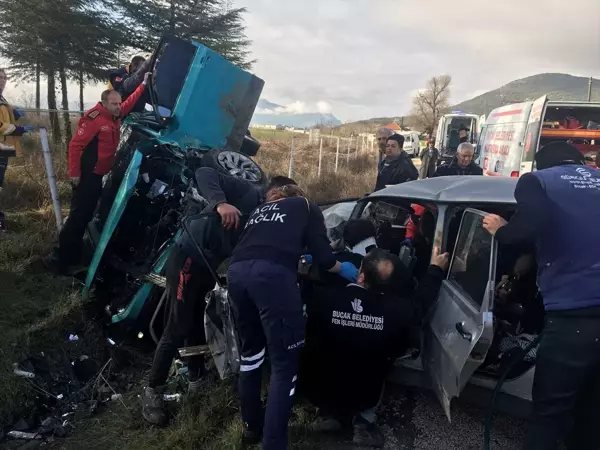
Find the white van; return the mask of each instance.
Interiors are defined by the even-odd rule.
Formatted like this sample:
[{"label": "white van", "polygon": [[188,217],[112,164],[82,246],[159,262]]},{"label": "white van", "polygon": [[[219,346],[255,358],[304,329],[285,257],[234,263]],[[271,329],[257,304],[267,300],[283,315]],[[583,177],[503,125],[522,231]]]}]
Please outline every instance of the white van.
[{"label": "white van", "polygon": [[535,101],[509,105],[493,110],[488,117],[480,135],[476,151],[476,161],[483,169],[485,175],[518,177],[523,174],[535,170],[533,166],[535,153],[545,145],[557,141],[566,141],[580,150],[590,165],[596,165],[596,154],[600,149],[600,103],[548,101],[546,95]]},{"label": "white van", "polygon": [[419,133],[414,131],[408,132],[402,132],[401,134],[405,139],[403,148],[406,153],[410,156],[414,158],[419,156],[420,152],[420,142]]},{"label": "white van", "polygon": [[478,141],[479,132],[485,116],[479,116],[475,114],[470,114],[459,111],[454,111],[450,114],[442,115],[439,121],[436,134],[435,144],[440,152],[440,157],[437,164],[442,165],[450,163],[455,156],[459,144],[463,142],[467,142],[474,144]]}]

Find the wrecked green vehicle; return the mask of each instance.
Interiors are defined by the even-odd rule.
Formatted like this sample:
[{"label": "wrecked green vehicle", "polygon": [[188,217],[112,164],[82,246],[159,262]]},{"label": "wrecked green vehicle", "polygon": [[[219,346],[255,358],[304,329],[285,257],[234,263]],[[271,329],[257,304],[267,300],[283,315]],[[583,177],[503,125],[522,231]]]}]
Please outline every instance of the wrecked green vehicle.
[{"label": "wrecked green vehicle", "polygon": [[84,296],[93,298],[94,304],[102,305],[113,324],[121,324],[138,333],[148,332],[153,316],[157,318],[159,302],[165,291],[164,266],[172,246],[182,231],[182,219],[191,213],[200,211],[205,205],[194,186],[194,172],[199,167],[209,167],[260,184],[265,179],[262,170],[251,158],[257,154],[260,144],[249,135],[248,127],[264,84],[262,80],[234,65],[218,54],[199,43],[164,37],[152,57],[151,65],[153,77],[148,89],[149,99],[146,112],[131,115],[124,121],[115,164],[105,183],[95,217],[87,229],[94,253],[85,279]]}]

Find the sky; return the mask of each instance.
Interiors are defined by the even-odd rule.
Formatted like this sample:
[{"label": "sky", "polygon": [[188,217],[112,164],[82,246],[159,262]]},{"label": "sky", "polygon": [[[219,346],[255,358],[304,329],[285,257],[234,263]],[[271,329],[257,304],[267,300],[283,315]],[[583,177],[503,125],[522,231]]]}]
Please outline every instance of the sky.
[{"label": "sky", "polygon": [[[522,77],[545,72],[563,72],[575,75],[600,77],[600,2],[595,0],[464,0],[457,2],[435,0],[234,0],[232,5],[249,9],[245,19],[253,57],[256,61],[252,71],[266,82],[262,98],[283,106],[287,111],[332,113],[345,122],[383,116],[399,116],[410,113],[412,98],[431,76],[446,74],[453,76],[451,90],[452,102],[457,103]],[[7,88],[7,96],[21,97],[32,94],[33,86],[22,84]],[[87,88],[85,95],[85,103],[95,103],[103,86]],[[72,87],[71,101],[76,101],[77,89]]]}]

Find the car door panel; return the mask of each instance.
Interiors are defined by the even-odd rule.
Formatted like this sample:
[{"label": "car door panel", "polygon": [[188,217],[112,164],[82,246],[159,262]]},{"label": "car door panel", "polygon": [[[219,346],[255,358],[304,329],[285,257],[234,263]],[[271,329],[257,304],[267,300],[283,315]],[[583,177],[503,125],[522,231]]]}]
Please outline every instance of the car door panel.
[{"label": "car door panel", "polygon": [[[491,314],[491,296],[493,291],[496,253],[494,240],[491,236],[482,234],[482,219],[485,213],[474,210],[466,210],[463,216],[448,277],[442,284],[438,298],[427,317],[423,345],[423,366],[449,420],[451,419],[450,406],[452,398],[457,397],[475,371],[484,361],[491,344],[493,335],[493,318]],[[458,270],[465,262],[460,260],[460,256],[466,259],[470,265],[477,264],[484,267],[468,267]],[[480,262],[481,257],[487,261],[487,265]],[[474,282],[466,283],[471,278],[475,278]],[[477,296],[479,301],[474,301],[472,296]]]}]

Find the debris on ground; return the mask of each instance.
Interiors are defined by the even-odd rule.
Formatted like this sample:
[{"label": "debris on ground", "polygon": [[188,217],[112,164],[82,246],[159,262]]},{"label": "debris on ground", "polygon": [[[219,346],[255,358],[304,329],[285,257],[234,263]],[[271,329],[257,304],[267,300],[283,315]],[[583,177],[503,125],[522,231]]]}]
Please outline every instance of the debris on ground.
[{"label": "debris on ground", "polygon": [[[119,336],[94,333],[90,334],[83,328],[67,333],[69,345],[39,353],[23,355],[22,360],[13,364],[14,376],[22,379],[34,394],[31,404],[24,406],[25,411],[19,411],[23,415],[13,417],[12,423],[4,427],[0,426],[0,448],[21,449],[33,449],[44,448],[52,442],[66,438],[77,426],[78,421],[94,416],[109,408],[118,406],[129,410],[126,395],[139,388],[139,367],[147,367],[151,359],[139,348],[140,341],[135,334],[129,339]],[[169,405],[169,413],[175,413],[182,405],[183,393],[188,389],[188,368],[186,363],[177,358],[172,365],[168,382],[168,389],[163,398]]]},{"label": "debris on ground", "polygon": [[14,369],[13,372],[15,375],[30,379],[31,379],[35,378],[35,374],[32,367],[31,370],[27,370],[21,367],[18,363],[14,363],[13,366]]},{"label": "debris on ground", "polygon": [[[21,377],[34,394],[31,404],[24,405],[25,412],[21,411],[22,416],[14,417],[12,424],[4,427],[0,426],[0,448],[21,448],[36,449],[58,439],[67,437],[76,426],[77,421],[90,417],[117,403],[127,408],[123,395],[137,387],[138,368],[134,367],[135,362],[139,363],[145,358],[134,348],[128,347],[109,337],[87,344],[85,332],[68,334],[69,346],[53,350],[52,356],[41,353],[25,356],[22,361],[13,364],[13,374],[17,377]],[[178,402],[181,394],[172,394],[169,401]]]}]

